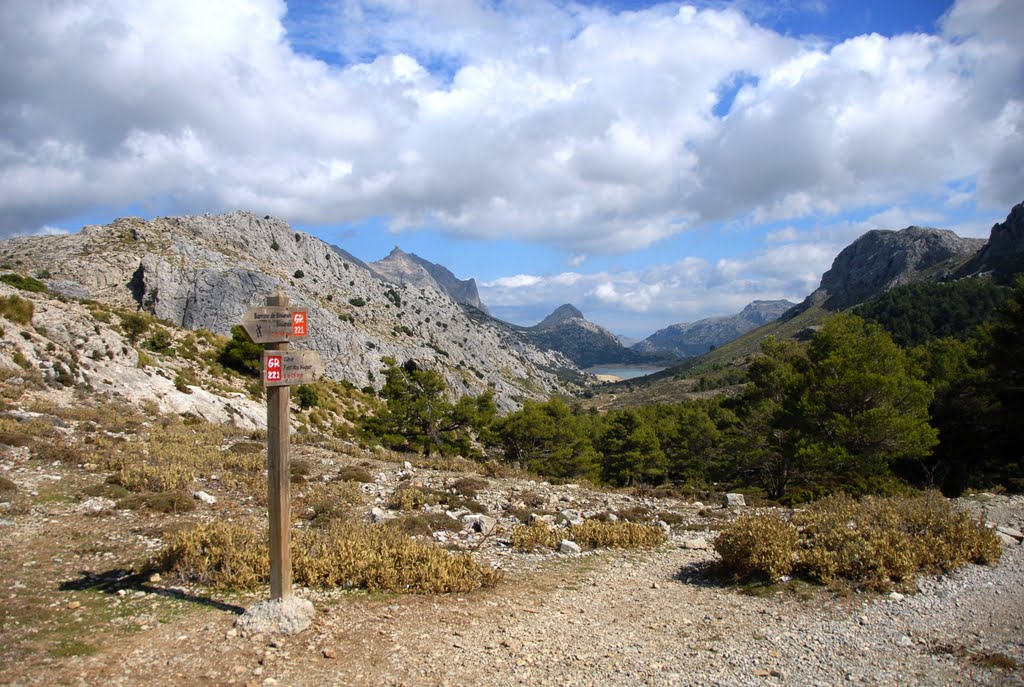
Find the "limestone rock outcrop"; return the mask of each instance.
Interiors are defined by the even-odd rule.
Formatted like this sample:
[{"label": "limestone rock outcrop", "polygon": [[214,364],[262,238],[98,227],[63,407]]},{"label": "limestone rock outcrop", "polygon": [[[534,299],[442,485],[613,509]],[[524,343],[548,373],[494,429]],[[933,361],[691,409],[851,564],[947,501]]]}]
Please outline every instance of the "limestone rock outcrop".
[{"label": "limestone rock outcrop", "polygon": [[45,273],[48,284],[107,304],[146,310],[159,318],[181,327],[228,333],[250,307],[264,304],[266,297],[281,289],[295,306],[307,309],[311,335],[295,347],[319,350],[329,377],[347,380],[359,387],[382,385],[383,358],[415,361],[442,372],[454,397],[493,389],[499,407],[510,410],[523,400],[568,390],[558,373],[575,370],[571,362],[555,351],[541,350],[512,329],[488,318],[473,318],[447,294],[432,285],[394,284],[381,281],[369,268],[346,258],[346,253],[277,219],[240,211],[226,214],[152,219],[122,218],[106,226],[90,226],[75,234],[13,238],[0,243],[0,258],[26,272]]}]

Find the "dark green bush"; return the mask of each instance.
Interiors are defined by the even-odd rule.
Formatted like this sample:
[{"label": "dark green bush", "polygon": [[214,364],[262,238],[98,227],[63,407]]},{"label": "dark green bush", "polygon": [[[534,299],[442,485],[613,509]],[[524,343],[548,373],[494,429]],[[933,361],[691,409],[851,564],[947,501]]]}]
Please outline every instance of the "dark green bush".
[{"label": "dark green bush", "polygon": [[0,275],[0,281],[8,284],[16,288],[26,291],[40,293],[46,290],[45,284],[41,281],[35,278],[14,273]]}]

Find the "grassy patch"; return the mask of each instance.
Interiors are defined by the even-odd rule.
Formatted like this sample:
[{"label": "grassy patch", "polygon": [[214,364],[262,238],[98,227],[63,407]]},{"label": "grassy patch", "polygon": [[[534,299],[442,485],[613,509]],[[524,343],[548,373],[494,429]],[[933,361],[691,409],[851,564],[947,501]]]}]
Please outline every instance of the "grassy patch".
[{"label": "grassy patch", "polygon": [[59,658],[86,656],[94,655],[98,649],[93,645],[79,640],[68,639],[64,639],[57,642],[48,652],[52,657]]}]

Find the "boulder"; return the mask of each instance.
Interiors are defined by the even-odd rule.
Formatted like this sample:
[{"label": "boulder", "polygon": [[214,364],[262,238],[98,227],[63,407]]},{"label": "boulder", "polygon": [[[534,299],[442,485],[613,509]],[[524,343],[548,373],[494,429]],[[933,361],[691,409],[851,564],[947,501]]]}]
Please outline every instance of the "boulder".
[{"label": "boulder", "polygon": [[471,514],[462,516],[462,522],[472,531],[484,534],[488,534],[493,531],[497,523],[497,519],[491,516],[480,514]]},{"label": "boulder", "polygon": [[575,555],[581,554],[582,550],[580,546],[571,540],[563,540],[559,543],[558,550],[559,552],[564,554]]},{"label": "boulder", "polygon": [[728,493],[723,496],[722,502],[723,508],[727,508],[742,507],[746,506],[744,495],[737,493]]}]

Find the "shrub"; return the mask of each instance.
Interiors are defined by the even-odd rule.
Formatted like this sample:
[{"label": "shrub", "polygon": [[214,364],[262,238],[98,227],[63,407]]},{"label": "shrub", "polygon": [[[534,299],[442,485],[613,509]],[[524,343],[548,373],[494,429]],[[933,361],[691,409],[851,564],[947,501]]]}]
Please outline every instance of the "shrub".
[{"label": "shrub", "polygon": [[417,535],[430,537],[436,531],[456,531],[462,529],[462,524],[458,521],[444,513],[433,512],[429,513],[408,515],[387,521],[384,526],[395,528],[407,535],[412,536]]},{"label": "shrub", "polygon": [[479,491],[489,487],[489,483],[486,479],[478,477],[465,477],[457,480],[448,487],[457,493],[467,498],[474,498],[478,495]]},{"label": "shrub", "polygon": [[308,510],[306,517],[314,524],[320,526],[334,519],[344,517],[348,514],[351,508],[364,502],[365,498],[358,486],[353,482],[336,482],[332,483],[320,483],[313,486],[302,500]]},{"label": "shrub", "polygon": [[320,398],[316,389],[308,384],[298,385],[295,395],[297,401],[302,409],[308,409],[320,405]]},{"label": "shrub", "polygon": [[34,307],[32,302],[13,294],[4,298],[0,296],[0,315],[13,322],[24,325],[30,323],[34,312]]},{"label": "shrub", "polygon": [[195,509],[195,501],[189,493],[181,491],[163,491],[161,492],[149,492],[130,495],[120,499],[117,504],[119,508],[127,510],[135,510],[144,507],[156,512],[167,513],[180,513],[189,512]]},{"label": "shrub", "polygon": [[195,376],[191,371],[185,370],[179,370],[176,374],[173,382],[176,389],[180,392],[188,394],[192,393],[190,385],[197,385],[197,380]]},{"label": "shrub", "polygon": [[639,548],[648,548],[660,545],[665,542],[665,535],[659,527],[624,521],[612,522],[603,522],[592,520],[587,520],[579,525],[574,525],[569,528],[569,537],[582,547]]},{"label": "shrub", "polygon": [[758,577],[774,580],[793,571],[797,551],[798,537],[797,530],[792,524],[773,514],[760,513],[743,515],[728,529],[721,533],[714,543],[715,550],[721,557],[723,570],[737,579]]},{"label": "shrub", "polygon": [[0,281],[8,284],[16,288],[26,291],[40,293],[46,290],[45,284],[41,281],[35,278],[14,273],[0,275]]},{"label": "shrub", "polygon": [[550,527],[543,520],[533,524],[514,527],[511,534],[511,543],[514,550],[530,552],[540,549],[553,548],[557,546],[562,537],[558,531]]},{"label": "shrub", "polygon": [[814,504],[796,518],[797,524],[802,525],[806,543],[798,564],[804,576],[824,583],[840,577],[851,582],[856,586],[880,590],[888,589],[892,583],[912,580],[917,574],[946,572],[970,562],[994,565],[1003,551],[994,534],[961,510],[956,509],[938,493],[930,492],[914,498],[890,498],[868,497],[859,502],[843,495],[826,498]]},{"label": "shrub", "polygon": [[293,277],[296,278],[302,278],[305,276],[303,270],[299,269],[298,269],[294,272]]},{"label": "shrub", "polygon": [[141,313],[126,313],[121,316],[120,326],[123,331],[128,337],[131,343],[135,344],[138,340],[146,331],[149,327],[150,323],[150,319],[145,315]]},{"label": "shrub", "polygon": [[562,530],[552,528],[542,521],[529,525],[515,527],[512,532],[512,547],[518,550],[531,551],[541,548],[555,548],[562,539],[569,539],[586,548],[647,548],[661,545],[665,540],[665,534],[657,527],[627,522],[603,522],[595,520],[588,520],[583,523]]},{"label": "shrub", "polygon": [[161,327],[157,327],[153,333],[144,343],[144,347],[155,352],[162,353],[166,353],[170,352],[173,341],[171,334],[165,329]]},{"label": "shrub", "polygon": [[348,302],[352,305],[356,307],[362,307],[366,305],[366,301],[361,297],[352,297]]},{"label": "shrub", "polygon": [[424,489],[416,487],[401,487],[394,492],[388,502],[388,507],[395,510],[409,511],[422,509],[425,505],[436,505],[439,501],[437,495]]},{"label": "shrub", "polygon": [[252,377],[260,377],[262,365],[262,347],[252,342],[245,330],[239,324],[231,327],[232,338],[226,341],[218,353],[217,360],[222,366]]},{"label": "shrub", "polygon": [[[375,527],[356,521],[333,519],[325,527],[296,532],[292,544],[294,582],[308,586],[358,588],[374,591],[433,593],[463,592],[498,584],[502,574],[465,556],[453,555],[435,546],[411,540],[395,528]],[[160,569],[172,572],[184,579],[220,589],[253,589],[265,583],[269,576],[269,556],[264,533],[253,523],[220,522],[200,524],[172,536],[157,562]]]},{"label": "shrub", "polygon": [[269,579],[269,551],[266,536],[254,522],[215,521],[210,523],[201,523],[172,534],[156,562],[161,570],[173,572],[183,579],[219,589],[254,589]]},{"label": "shrub", "polygon": [[369,470],[361,466],[345,466],[339,469],[336,479],[340,481],[349,481],[363,483],[372,483],[374,479]]}]

